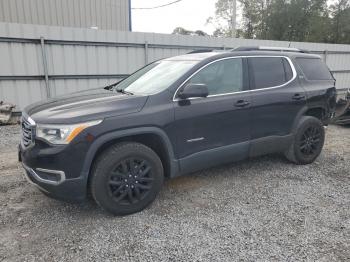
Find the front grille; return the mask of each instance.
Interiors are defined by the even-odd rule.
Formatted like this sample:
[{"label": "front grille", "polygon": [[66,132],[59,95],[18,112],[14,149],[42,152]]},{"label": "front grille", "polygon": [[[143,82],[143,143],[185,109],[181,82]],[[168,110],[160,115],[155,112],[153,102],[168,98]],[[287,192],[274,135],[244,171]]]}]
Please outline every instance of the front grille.
[{"label": "front grille", "polygon": [[23,115],[21,119],[22,135],[22,145],[26,148],[34,144],[34,136],[35,126],[34,121],[28,119],[24,116]]}]

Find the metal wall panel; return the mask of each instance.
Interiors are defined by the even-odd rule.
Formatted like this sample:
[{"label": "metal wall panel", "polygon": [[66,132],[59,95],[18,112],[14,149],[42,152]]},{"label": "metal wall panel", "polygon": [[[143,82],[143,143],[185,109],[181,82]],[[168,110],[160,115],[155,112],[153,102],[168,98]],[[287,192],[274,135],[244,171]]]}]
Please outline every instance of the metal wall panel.
[{"label": "metal wall panel", "polygon": [[329,67],[333,70],[341,70],[350,69],[350,54],[333,54],[327,56],[327,61],[326,61]]},{"label": "metal wall panel", "polygon": [[92,26],[96,26],[101,29],[128,31],[129,29],[129,0],[0,0],[0,22],[47,25],[52,26],[65,26],[72,27],[89,28]]},{"label": "metal wall panel", "polygon": [[68,93],[72,93],[94,88],[106,86],[106,85],[111,84],[121,79],[90,79],[89,80],[85,79],[75,79],[71,80],[69,79],[52,81],[51,87],[53,92],[51,93],[55,96],[58,96],[63,95]]},{"label": "metal wall panel", "polygon": [[[327,51],[326,61],[331,70],[336,70],[337,87],[350,87],[350,45],[338,45],[311,43],[294,43],[276,41],[216,38],[146,33],[137,33],[122,31],[96,30],[64,27],[54,27],[22,24],[0,23],[0,99],[17,105],[17,110],[23,109],[26,105],[46,98],[48,89],[55,96],[111,84],[125,75],[129,74],[148,63],[162,58],[174,56],[186,53],[194,49],[211,48],[232,48],[244,45],[252,46],[257,45],[295,47],[307,49],[313,51],[319,51],[323,58],[322,52]],[[43,52],[45,50],[48,82],[45,81],[45,72]],[[45,45],[43,50],[39,38],[43,37]],[[66,5],[63,0],[62,5]],[[348,71],[338,72],[344,70]]]},{"label": "metal wall panel", "polygon": [[336,85],[339,88],[350,88],[350,69],[348,73],[334,73],[334,76],[337,82]]}]

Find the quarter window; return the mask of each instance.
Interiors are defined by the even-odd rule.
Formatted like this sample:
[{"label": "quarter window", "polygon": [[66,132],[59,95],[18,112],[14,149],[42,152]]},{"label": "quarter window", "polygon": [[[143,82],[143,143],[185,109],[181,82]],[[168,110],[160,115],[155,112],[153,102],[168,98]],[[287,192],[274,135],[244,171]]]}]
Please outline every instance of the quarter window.
[{"label": "quarter window", "polygon": [[289,63],[285,58],[277,57],[255,57],[253,58],[249,58],[249,63],[251,70],[252,75],[255,82],[254,89],[260,89],[279,86],[285,84],[293,78],[293,72]]},{"label": "quarter window", "polygon": [[333,80],[333,78],[327,66],[323,63],[321,59],[315,58],[298,58],[296,59],[301,69],[308,80]]},{"label": "quarter window", "polygon": [[208,87],[209,95],[213,95],[229,93],[238,92],[243,90],[243,63],[242,58],[233,58],[229,59],[221,60],[208,65],[192,77],[187,83],[198,84],[204,84]]}]

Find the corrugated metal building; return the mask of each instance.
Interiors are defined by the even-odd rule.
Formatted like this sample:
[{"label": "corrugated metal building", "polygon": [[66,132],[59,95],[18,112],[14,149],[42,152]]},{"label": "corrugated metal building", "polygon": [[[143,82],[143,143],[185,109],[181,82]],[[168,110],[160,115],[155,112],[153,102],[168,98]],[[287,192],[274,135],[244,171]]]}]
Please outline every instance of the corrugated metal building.
[{"label": "corrugated metal building", "polygon": [[93,28],[123,31],[131,31],[130,0],[0,0],[0,22],[18,23],[25,24],[34,24],[54,26],[60,26],[86,28]]}]

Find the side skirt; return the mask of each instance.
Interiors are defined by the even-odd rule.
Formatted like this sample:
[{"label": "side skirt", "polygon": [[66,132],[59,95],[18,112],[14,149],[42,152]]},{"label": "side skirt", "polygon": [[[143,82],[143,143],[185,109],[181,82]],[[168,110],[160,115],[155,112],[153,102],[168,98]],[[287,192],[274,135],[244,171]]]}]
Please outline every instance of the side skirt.
[{"label": "side skirt", "polygon": [[178,160],[180,167],[180,172],[173,177],[187,174],[219,165],[243,160],[250,157],[254,157],[274,153],[285,152],[293,141],[293,134],[285,136],[272,136],[253,140],[236,144],[224,146],[199,152]]},{"label": "side skirt", "polygon": [[294,135],[293,137],[293,133],[285,136],[272,136],[256,139],[251,141],[251,143],[249,153],[249,157],[253,157],[274,153],[285,152],[289,147],[293,141]]},{"label": "side skirt", "polygon": [[180,175],[191,173],[197,171],[204,169],[222,164],[238,161],[242,160],[248,157],[250,141],[240,143],[226,146],[224,146],[199,152],[186,157],[179,160],[180,166]]}]

